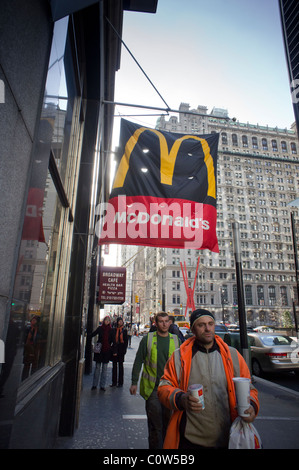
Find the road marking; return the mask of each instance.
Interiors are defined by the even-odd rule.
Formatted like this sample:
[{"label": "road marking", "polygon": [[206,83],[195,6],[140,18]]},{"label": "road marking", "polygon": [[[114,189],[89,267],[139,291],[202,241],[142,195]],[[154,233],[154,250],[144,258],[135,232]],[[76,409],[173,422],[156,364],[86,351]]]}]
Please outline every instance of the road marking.
[{"label": "road marking", "polygon": [[262,416],[258,416],[254,419],[259,420],[269,420],[286,421],[299,421],[299,417],[282,417]]},{"label": "road marking", "polygon": [[147,419],[147,416],[145,415],[123,415],[122,418],[125,419]]}]

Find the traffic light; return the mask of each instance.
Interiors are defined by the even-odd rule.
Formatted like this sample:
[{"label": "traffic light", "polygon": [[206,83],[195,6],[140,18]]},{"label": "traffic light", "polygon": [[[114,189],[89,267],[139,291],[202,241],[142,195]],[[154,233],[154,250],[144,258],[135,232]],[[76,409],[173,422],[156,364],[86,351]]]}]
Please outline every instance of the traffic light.
[{"label": "traffic light", "polygon": [[135,295],[135,303],[139,303],[139,296],[137,295]]}]

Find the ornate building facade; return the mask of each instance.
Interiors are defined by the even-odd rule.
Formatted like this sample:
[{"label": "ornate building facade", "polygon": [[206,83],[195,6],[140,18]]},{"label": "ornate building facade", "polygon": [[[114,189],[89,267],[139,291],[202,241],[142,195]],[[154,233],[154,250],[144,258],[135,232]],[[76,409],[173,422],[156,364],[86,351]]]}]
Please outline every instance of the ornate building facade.
[{"label": "ornate building facade", "polygon": [[[146,262],[145,267],[146,299],[149,301],[141,307],[145,316],[162,308],[167,311],[181,311],[185,313],[187,299],[180,262],[186,263],[189,284],[192,288],[195,280],[194,298],[196,307],[204,307],[214,311],[218,321],[238,322],[236,273],[233,244],[232,221],[239,222],[244,290],[247,320],[249,325],[260,325],[265,324],[282,326],[282,315],[288,310],[293,316],[293,302],[296,298],[296,278],[294,252],[289,203],[298,197],[299,179],[298,139],[296,127],[282,129],[241,122],[229,119],[227,110],[216,108],[209,114],[203,105],[191,110],[187,103],[181,103],[179,117],[171,116],[167,119],[162,115],[158,120],[156,129],[180,133],[209,134],[215,132],[220,134],[219,142],[217,174],[217,232],[220,250],[219,254],[191,249],[180,250],[144,248]],[[200,261],[197,279],[194,280],[198,256]]]}]

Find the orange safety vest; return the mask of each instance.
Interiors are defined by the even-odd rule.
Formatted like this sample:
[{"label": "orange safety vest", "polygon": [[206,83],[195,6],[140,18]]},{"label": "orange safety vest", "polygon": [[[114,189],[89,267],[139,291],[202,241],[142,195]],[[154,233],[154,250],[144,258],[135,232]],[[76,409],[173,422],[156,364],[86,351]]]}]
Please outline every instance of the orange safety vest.
[{"label": "orange safety vest", "polygon": [[[189,377],[191,368],[192,354],[192,347],[196,337],[191,337],[180,346],[180,365],[179,378],[177,375],[174,353],[166,364],[164,371],[158,390],[158,396],[163,405],[173,410],[169,423],[164,443],[164,449],[178,449],[180,438],[179,427],[183,412],[176,407],[175,402],[175,395],[183,391],[187,392]],[[215,339],[219,347],[224,367],[227,383],[228,394],[231,422],[235,420],[238,415],[236,407],[236,400],[233,381],[234,373],[234,366],[230,351],[228,346],[219,336],[215,335]],[[240,371],[240,376],[250,378],[250,372],[244,358],[237,352]],[[251,400],[254,402],[258,413],[259,408],[258,393],[253,386],[250,391]]]}]

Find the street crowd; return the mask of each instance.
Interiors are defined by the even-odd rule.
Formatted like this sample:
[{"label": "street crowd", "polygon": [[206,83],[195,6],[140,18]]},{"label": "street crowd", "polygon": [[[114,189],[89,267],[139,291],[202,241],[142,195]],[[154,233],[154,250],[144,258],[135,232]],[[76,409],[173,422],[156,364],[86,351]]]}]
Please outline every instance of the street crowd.
[{"label": "street crowd", "polygon": [[[170,315],[164,312],[159,312],[152,322],[150,331],[141,338],[132,369],[130,389],[131,395],[136,395],[139,381],[140,395],[144,398],[148,427],[148,441],[149,449],[177,449],[228,448],[232,423],[238,418],[238,410],[233,378],[238,377],[250,379],[250,372],[245,361],[238,351],[225,343],[219,336],[215,335],[215,319],[212,313],[204,309],[195,309],[190,316],[190,328],[192,335],[186,340]],[[107,315],[97,329],[90,336],[98,339],[94,347],[94,360],[96,364],[93,379],[92,391],[99,386],[101,391],[106,391],[108,362],[112,360],[112,378],[110,387],[124,387],[124,362],[127,349],[131,344],[131,338],[134,332],[131,324],[126,325],[120,316],[113,325]],[[245,423],[253,423],[259,411],[258,392],[250,381],[248,405],[241,419]],[[192,386],[198,389],[199,384],[203,395],[201,401],[191,392]]]}]

